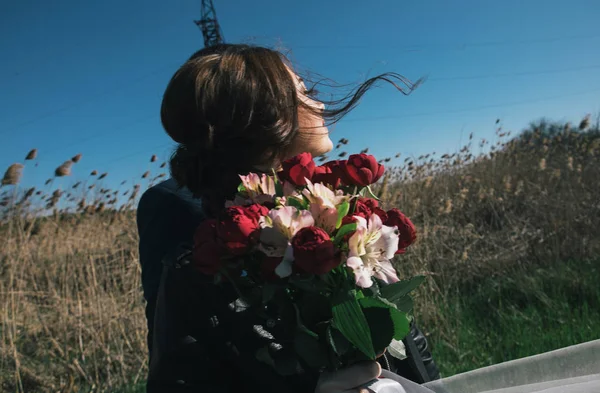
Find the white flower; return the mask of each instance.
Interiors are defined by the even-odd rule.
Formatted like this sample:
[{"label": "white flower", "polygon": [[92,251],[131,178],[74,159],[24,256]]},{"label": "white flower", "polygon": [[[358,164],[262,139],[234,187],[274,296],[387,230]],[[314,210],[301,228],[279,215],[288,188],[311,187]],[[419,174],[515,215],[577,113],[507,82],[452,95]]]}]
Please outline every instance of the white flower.
[{"label": "white flower", "polygon": [[347,266],[353,269],[357,285],[364,288],[370,287],[373,283],[371,276],[377,277],[387,283],[391,283],[399,281],[395,270],[390,262],[398,248],[398,232],[397,227],[391,227],[383,225],[381,219],[377,214],[373,214],[370,218],[368,222],[362,217],[358,216],[353,217],[358,221],[356,231],[349,240],[349,252],[347,262]]},{"label": "white flower", "polygon": [[240,175],[241,182],[245,188],[248,195],[251,200],[256,203],[262,203],[273,200],[276,193],[274,177],[264,174],[259,175],[255,173],[250,173],[246,176]]},{"label": "white flower", "polygon": [[309,209],[316,222],[315,224],[331,234],[335,229],[338,217],[337,207],[348,199],[348,196],[344,195],[342,190],[335,192],[323,184],[319,183],[313,183],[306,178],[307,188],[303,190],[303,194],[310,203]]},{"label": "white flower", "polygon": [[261,231],[259,248],[267,255],[274,257],[280,257],[285,256],[288,245],[292,238],[300,229],[314,225],[314,220],[310,212],[306,210],[299,210],[291,206],[283,206],[270,210],[267,216],[260,218],[259,223],[262,229]]}]

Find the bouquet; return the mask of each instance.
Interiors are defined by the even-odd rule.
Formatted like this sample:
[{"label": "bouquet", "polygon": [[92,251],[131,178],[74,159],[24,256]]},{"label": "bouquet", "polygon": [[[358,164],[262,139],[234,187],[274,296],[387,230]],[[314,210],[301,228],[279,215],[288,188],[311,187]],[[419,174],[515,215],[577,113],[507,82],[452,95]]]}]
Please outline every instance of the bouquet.
[{"label": "bouquet", "polygon": [[[269,174],[252,173],[242,176],[234,201],[228,201],[218,218],[205,221],[198,227],[194,237],[193,266],[204,274],[213,275],[215,284],[226,283],[233,285],[241,298],[262,314],[269,304],[277,309],[298,357],[308,366],[320,370],[334,370],[365,359],[374,360],[386,350],[393,356],[403,358],[402,339],[408,334],[412,301],[409,295],[423,280],[422,275],[400,280],[391,262],[395,255],[402,254],[416,238],[415,226],[399,209],[383,210],[370,187],[383,176],[384,168],[373,156],[363,154],[351,155],[348,160],[337,160],[317,166],[309,153],[303,153],[282,163],[282,169]],[[256,354],[261,360],[273,363],[274,359],[264,359],[269,353]]]}]

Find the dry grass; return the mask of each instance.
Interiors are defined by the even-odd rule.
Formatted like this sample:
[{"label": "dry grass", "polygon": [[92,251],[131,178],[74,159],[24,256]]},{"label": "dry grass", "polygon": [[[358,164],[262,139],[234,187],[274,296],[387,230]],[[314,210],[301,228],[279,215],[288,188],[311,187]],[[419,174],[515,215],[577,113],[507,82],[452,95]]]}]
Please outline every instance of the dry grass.
[{"label": "dry grass", "polygon": [[[0,254],[0,390],[8,392],[75,392],[85,386],[87,391],[111,391],[122,385],[143,381],[146,373],[145,323],[137,249],[137,237],[133,209],[142,186],[123,191],[109,190],[82,180],[69,191],[62,190],[36,191],[32,189],[20,190],[8,187],[2,196],[0,236],[2,247]],[[473,140],[458,153],[438,158],[434,155],[406,159],[402,167],[393,168],[376,191],[414,219],[420,233],[419,240],[401,260],[398,268],[403,273],[428,272],[432,278],[418,291],[417,312],[420,325],[429,333],[442,338],[450,347],[458,345],[452,326],[456,323],[439,310],[452,305],[442,303],[457,292],[464,293],[481,279],[511,274],[524,267],[545,266],[564,260],[587,260],[600,256],[600,242],[597,229],[600,225],[600,164],[600,133],[597,129],[585,132],[573,132],[562,126],[542,124],[538,132],[534,130],[513,141],[499,128],[497,142],[480,142],[490,153],[476,156]],[[149,172],[142,177],[154,182],[161,178],[162,173],[150,180]],[[53,213],[42,218],[38,213],[49,209]],[[118,209],[120,196],[128,202]],[[343,138],[338,147],[349,143]],[[580,126],[589,127],[589,119]]]}]

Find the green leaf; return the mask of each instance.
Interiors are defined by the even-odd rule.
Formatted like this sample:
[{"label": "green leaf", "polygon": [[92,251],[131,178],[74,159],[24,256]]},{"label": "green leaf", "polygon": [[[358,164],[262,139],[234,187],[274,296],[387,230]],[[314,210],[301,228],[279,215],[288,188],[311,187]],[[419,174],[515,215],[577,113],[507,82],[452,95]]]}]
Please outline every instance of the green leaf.
[{"label": "green leaf", "polygon": [[424,281],[425,277],[423,276],[416,276],[408,280],[404,280],[388,285],[381,287],[381,295],[385,298],[395,304],[401,298],[405,296],[415,289]]},{"label": "green leaf", "polygon": [[275,170],[276,169],[272,169],[272,175],[274,180],[276,196],[281,197],[283,196],[283,186],[279,179]]},{"label": "green leaf", "polygon": [[357,300],[355,299],[349,299],[332,307],[333,321],[334,327],[340,331],[344,336],[351,343],[360,351],[371,360],[375,360],[376,355],[373,346],[369,325]]},{"label": "green leaf", "polygon": [[412,312],[413,308],[413,301],[411,297],[409,296],[405,296],[394,302],[394,303],[399,311],[406,313],[408,313]]},{"label": "green leaf", "polygon": [[328,358],[318,339],[301,331],[297,331],[294,338],[294,347],[297,354],[312,368],[320,368],[328,364]]},{"label": "green leaf", "polygon": [[286,199],[286,203],[288,206],[292,206],[297,208],[299,210],[306,210],[308,207],[308,205],[304,199],[301,200],[297,198],[294,197],[290,197]]},{"label": "green leaf", "polygon": [[350,223],[340,227],[333,240],[334,244],[338,244],[342,241],[344,236],[356,230],[358,224],[354,223]]},{"label": "green leaf", "polygon": [[379,283],[375,280],[373,280],[373,285],[367,288],[363,288],[362,290],[363,294],[367,297],[375,297],[380,295],[380,287]]},{"label": "green leaf", "polygon": [[388,327],[386,334],[377,334],[378,338],[385,339],[385,346],[389,345],[392,339],[393,338],[399,340],[403,339],[408,333],[410,329],[409,324],[409,319],[407,314],[396,309],[395,305],[382,298],[372,297],[368,298],[359,299],[360,306],[365,310],[365,314],[368,314],[366,309],[370,309],[374,308],[387,310],[387,313],[378,312],[376,317],[369,318],[369,324],[373,331],[373,327],[382,327],[391,322],[391,332]]},{"label": "green leaf", "polygon": [[248,191],[247,190],[244,185],[243,183],[240,183],[237,188],[237,191],[241,193],[242,192]]},{"label": "green leaf", "polygon": [[329,325],[326,332],[327,334],[327,339],[329,344],[334,351],[338,356],[342,356],[346,354],[351,348],[351,344],[343,335],[340,331],[336,329]]},{"label": "green leaf", "polygon": [[342,221],[343,217],[347,215],[349,211],[350,207],[349,201],[345,201],[337,207],[338,215],[338,217],[336,225],[336,229],[340,228]]}]

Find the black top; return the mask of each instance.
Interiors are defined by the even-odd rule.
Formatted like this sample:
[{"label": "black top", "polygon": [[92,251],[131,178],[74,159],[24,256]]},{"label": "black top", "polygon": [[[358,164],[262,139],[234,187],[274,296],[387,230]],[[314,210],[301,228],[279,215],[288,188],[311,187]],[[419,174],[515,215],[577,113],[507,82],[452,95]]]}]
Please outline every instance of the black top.
[{"label": "black top", "polygon": [[[200,201],[193,198],[187,189],[178,189],[173,179],[169,179],[149,189],[143,194],[138,206],[137,219],[140,242],[140,257],[144,295],[147,302],[146,311],[150,360],[148,383],[148,392],[296,392],[313,392],[318,375],[305,371],[288,343],[291,339],[277,321],[276,316],[265,324],[239,300],[232,288],[213,285],[210,277],[203,276],[189,267],[190,250],[195,229],[205,217]],[[439,372],[429,352],[427,340],[413,323],[409,336],[404,340],[408,358],[401,361],[388,356],[380,358],[383,367],[418,383],[439,378]],[[293,376],[282,377],[270,366],[256,359],[256,351],[267,351],[271,357],[279,359],[278,364],[285,364],[296,371]]]}]

